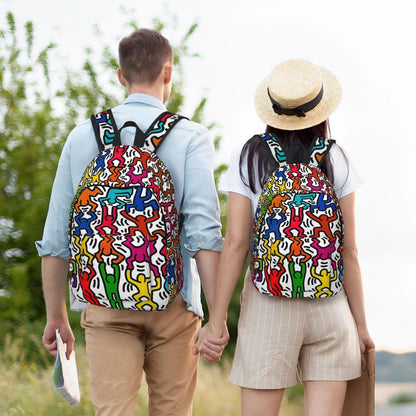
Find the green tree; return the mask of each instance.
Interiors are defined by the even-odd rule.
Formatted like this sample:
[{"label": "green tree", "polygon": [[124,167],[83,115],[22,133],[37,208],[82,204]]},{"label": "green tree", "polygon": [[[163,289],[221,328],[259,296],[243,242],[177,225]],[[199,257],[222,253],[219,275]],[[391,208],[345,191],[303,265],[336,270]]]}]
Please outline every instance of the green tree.
[{"label": "green tree", "polygon": [[60,148],[62,133],[58,117],[54,110],[53,97],[49,91],[50,79],[48,56],[55,46],[52,42],[38,52],[34,53],[33,25],[28,21],[25,26],[25,43],[22,50],[19,45],[14,15],[7,13],[7,29],[0,31],[0,113],[2,121],[0,125],[0,193],[2,202],[0,206],[0,286],[7,295],[1,298],[0,309],[0,316],[4,321],[16,323],[33,320],[42,312],[42,300],[39,275],[39,260],[35,255],[34,240],[42,234],[42,222],[45,216],[50,185]]}]

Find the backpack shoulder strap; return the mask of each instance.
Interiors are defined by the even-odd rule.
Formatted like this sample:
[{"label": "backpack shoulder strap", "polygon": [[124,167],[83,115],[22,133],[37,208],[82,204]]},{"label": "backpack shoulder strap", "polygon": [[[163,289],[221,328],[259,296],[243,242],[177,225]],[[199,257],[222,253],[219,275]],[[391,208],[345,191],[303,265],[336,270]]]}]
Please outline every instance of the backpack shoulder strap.
[{"label": "backpack shoulder strap", "polygon": [[[188,119],[181,115],[173,113],[167,111],[160,114],[154,121],[144,135],[144,140],[143,147],[152,152],[156,152],[163,140],[177,123],[182,119]],[[140,146],[140,143],[134,144]]]},{"label": "backpack shoulder strap", "polygon": [[324,137],[318,137],[312,144],[309,154],[310,154],[309,164],[313,166],[319,167],[323,164],[326,157],[330,149],[335,142],[335,140],[323,138]]},{"label": "backpack shoulder strap", "polygon": [[283,149],[283,148],[277,139],[277,138],[272,135],[268,133],[264,133],[259,135],[260,139],[265,142],[268,146],[274,158],[280,166],[288,164],[287,157]]},{"label": "backpack shoulder strap", "polygon": [[119,132],[112,113],[111,109],[108,109],[103,112],[91,115],[91,121],[99,150],[102,151],[113,147],[121,144]]}]

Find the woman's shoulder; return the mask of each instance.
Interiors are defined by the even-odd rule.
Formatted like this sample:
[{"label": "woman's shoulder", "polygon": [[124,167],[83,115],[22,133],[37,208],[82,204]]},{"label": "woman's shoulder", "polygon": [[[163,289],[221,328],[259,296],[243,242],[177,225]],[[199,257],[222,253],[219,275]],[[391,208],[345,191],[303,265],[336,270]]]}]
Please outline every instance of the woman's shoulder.
[{"label": "woman's shoulder", "polygon": [[329,153],[333,159],[337,160],[342,159],[340,160],[348,161],[349,159],[349,157],[346,151],[340,144],[335,141],[331,147]]},{"label": "woman's shoulder", "polygon": [[334,178],[334,186],[338,199],[354,191],[362,185],[363,181],[345,149],[337,143],[334,143],[331,148],[329,154],[331,163],[333,168]]}]

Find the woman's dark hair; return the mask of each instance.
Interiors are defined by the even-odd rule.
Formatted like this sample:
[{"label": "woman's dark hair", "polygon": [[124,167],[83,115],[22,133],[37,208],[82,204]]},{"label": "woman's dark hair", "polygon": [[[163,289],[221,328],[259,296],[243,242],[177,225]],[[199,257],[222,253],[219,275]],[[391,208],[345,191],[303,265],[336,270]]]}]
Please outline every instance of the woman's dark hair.
[{"label": "woman's dark hair", "polygon": [[[245,143],[240,156],[240,175],[243,182],[254,192],[262,188],[270,173],[278,167],[278,164],[272,155],[267,144],[257,135],[255,135]],[[292,155],[292,163],[298,163],[307,162],[309,159],[309,150],[314,140],[318,137],[331,138],[329,122],[327,120],[317,125],[306,129],[290,131],[274,128],[270,126],[266,126],[266,132],[272,135],[278,139],[286,154]],[[333,169],[329,157],[326,157],[321,169],[333,183]],[[247,162],[247,167],[248,179],[243,173],[243,166],[245,159]],[[253,163],[256,159],[258,163]]]}]

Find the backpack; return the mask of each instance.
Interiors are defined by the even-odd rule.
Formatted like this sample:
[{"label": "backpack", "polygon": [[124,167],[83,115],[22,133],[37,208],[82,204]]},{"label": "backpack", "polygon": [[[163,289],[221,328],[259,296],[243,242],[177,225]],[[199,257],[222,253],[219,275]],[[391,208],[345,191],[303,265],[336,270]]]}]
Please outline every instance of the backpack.
[{"label": "backpack", "polygon": [[320,167],[324,161],[334,141],[318,137],[309,150],[309,159],[307,163],[292,163],[291,155],[285,153],[277,138],[269,134],[258,135],[268,146],[278,166],[265,183],[262,190],[255,216],[252,237],[251,264],[252,280],[258,291],[267,295],[292,298],[322,298],[335,295],[341,290],[343,279],[343,222],[341,210],[333,186]]},{"label": "backpack", "polygon": [[[180,230],[172,179],[163,161],[159,159],[155,152],[174,125],[185,117],[165,111],[154,121],[144,134],[134,122],[127,122],[118,130],[111,110],[90,116],[99,152],[86,168],[72,203],[69,222],[70,284],[72,295],[80,301],[116,309],[149,311],[164,310],[169,306],[183,286],[183,266],[179,238]],[[120,130],[133,125],[136,129],[134,146],[121,145]]]}]

